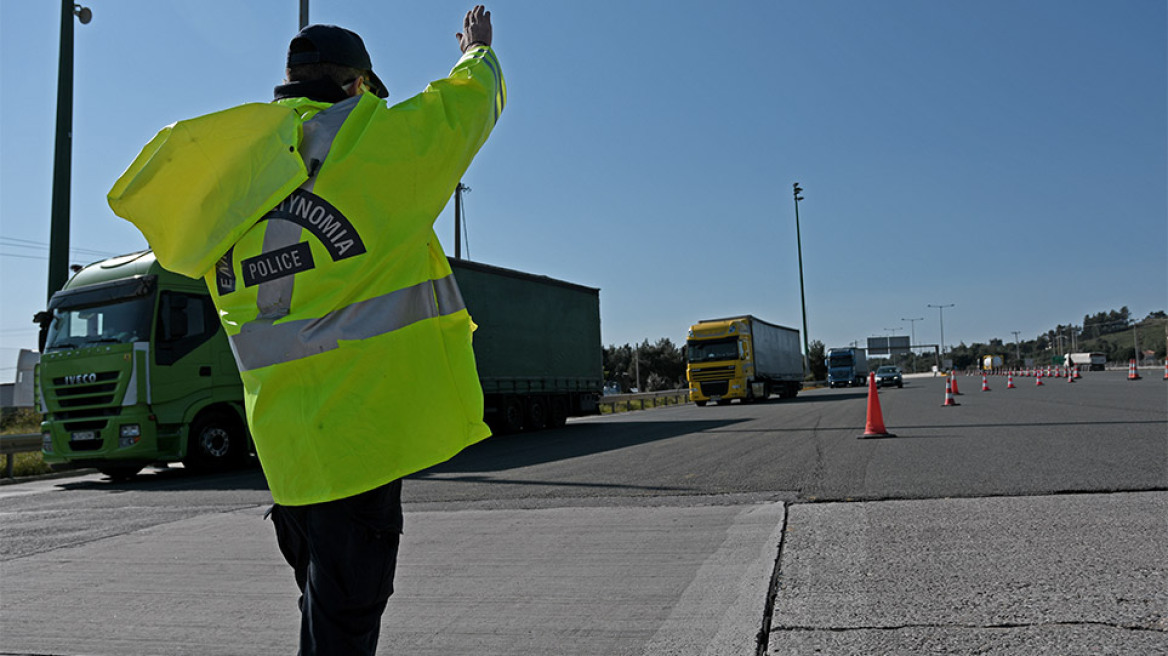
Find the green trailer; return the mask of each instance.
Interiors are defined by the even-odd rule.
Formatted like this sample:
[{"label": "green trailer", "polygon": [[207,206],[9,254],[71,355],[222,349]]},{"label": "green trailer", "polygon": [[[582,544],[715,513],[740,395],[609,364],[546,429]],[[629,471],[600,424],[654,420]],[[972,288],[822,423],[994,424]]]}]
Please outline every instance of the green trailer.
[{"label": "green trailer", "polygon": [[[245,463],[254,451],[244,418],[242,383],[228,343],[204,283],[163,269],[149,250],[101,261],[82,268],[50,301],[48,310],[37,316],[42,321],[42,356],[36,374],[45,461],[59,469],[93,467],[115,478],[128,478],[149,464],[180,461],[194,469],[223,470]],[[486,402],[486,418],[499,433],[563,425],[567,417],[596,413],[603,378],[597,289],[487,265],[452,259],[451,263],[469,309],[478,325],[474,346]]]},{"label": "green trailer", "polygon": [[470,314],[478,327],[474,336],[475,357],[486,403],[486,418],[494,431],[502,433],[561,426],[569,416],[596,414],[603,383],[603,360],[600,329],[599,290],[543,276],[452,258],[450,262]]}]

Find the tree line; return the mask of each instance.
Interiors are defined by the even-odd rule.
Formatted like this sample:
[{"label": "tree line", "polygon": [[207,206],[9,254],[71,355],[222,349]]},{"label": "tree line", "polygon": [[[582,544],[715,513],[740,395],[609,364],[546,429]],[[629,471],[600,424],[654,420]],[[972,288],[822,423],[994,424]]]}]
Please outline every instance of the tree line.
[{"label": "tree line", "polygon": [[[1139,348],[1141,352],[1151,350],[1159,360],[1168,357],[1168,315],[1163,311],[1152,312],[1142,320],[1133,322],[1131,311],[1126,307],[1085,315],[1081,325],[1059,325],[1026,341],[1008,342],[1000,338],[993,338],[984,343],[960,344],[951,348],[945,355],[957,369],[975,368],[984,355],[1001,355],[1009,365],[1020,365],[1029,358],[1039,365],[1051,364],[1066,353],[1079,352],[1103,353],[1109,361],[1123,362],[1136,357],[1132,333],[1134,325],[1139,332]],[[647,339],[636,345],[609,345],[603,349],[604,381],[619,387],[621,392],[681,389],[686,387],[686,346],[676,345],[667,337],[652,343]],[[890,362],[910,371],[928,371],[936,362],[935,353],[916,353],[889,359],[873,360],[874,364]],[[826,346],[821,340],[810,340],[808,380],[824,380],[826,376]]]}]

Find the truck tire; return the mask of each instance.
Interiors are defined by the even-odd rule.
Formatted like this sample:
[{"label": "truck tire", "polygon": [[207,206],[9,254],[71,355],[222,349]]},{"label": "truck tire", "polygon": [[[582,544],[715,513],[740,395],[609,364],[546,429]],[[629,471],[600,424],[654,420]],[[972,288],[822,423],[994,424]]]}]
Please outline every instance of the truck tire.
[{"label": "truck tire", "polygon": [[515,433],[523,430],[524,416],[523,406],[520,399],[516,397],[509,397],[503,403],[500,431],[504,433]]},{"label": "truck tire", "polygon": [[551,403],[550,426],[554,428],[562,427],[566,425],[568,414],[568,399],[562,395],[552,398]]},{"label": "truck tire", "polygon": [[200,413],[192,423],[188,436],[187,452],[183,462],[185,468],[200,472],[225,471],[242,465],[246,459],[244,430],[238,419],[228,412],[220,410],[210,410]]},{"label": "truck tire", "polygon": [[539,396],[529,397],[527,408],[525,428],[530,431],[540,430],[546,427],[548,423],[549,411],[546,398]]},{"label": "truck tire", "polygon": [[114,482],[124,482],[133,479],[141,470],[142,466],[127,465],[129,466],[98,467],[98,471],[102,474],[109,477]]}]

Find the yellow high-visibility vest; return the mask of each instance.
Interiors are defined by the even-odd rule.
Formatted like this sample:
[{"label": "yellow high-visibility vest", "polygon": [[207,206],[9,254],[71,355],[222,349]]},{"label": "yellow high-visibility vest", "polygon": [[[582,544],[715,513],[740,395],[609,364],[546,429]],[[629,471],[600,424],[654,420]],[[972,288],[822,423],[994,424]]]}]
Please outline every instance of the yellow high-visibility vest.
[{"label": "yellow high-visibility vest", "polygon": [[248,422],[275,502],[298,506],[352,496],[443,461],[488,435],[471,342],[473,326],[432,225],[464,172],[490,133],[506,101],[505,85],[493,50],[479,46],[466,52],[447,78],[431,83],[422,93],[392,107],[368,93],[332,105],[301,98],[238,107],[170,125],[149,143],[108,194],[111,209],[140,228],[163,267],[189,276],[205,278],[234,351],[244,384]]}]

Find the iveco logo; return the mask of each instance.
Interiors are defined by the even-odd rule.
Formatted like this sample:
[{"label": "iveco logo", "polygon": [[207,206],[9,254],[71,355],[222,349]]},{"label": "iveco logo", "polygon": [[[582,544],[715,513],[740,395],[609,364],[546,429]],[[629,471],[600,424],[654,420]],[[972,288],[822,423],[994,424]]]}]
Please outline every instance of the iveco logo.
[{"label": "iveco logo", "polygon": [[65,385],[71,385],[91,383],[96,383],[97,379],[97,373],[89,373],[85,374],[65,376]]}]

